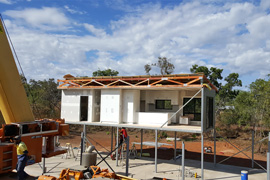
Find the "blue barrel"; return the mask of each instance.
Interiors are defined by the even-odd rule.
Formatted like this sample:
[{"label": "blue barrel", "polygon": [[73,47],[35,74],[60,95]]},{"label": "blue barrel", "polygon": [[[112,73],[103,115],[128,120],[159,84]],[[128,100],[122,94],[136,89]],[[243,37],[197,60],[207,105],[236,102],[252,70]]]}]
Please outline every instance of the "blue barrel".
[{"label": "blue barrel", "polygon": [[241,170],[241,180],[248,180],[248,171],[243,170],[242,172]]}]

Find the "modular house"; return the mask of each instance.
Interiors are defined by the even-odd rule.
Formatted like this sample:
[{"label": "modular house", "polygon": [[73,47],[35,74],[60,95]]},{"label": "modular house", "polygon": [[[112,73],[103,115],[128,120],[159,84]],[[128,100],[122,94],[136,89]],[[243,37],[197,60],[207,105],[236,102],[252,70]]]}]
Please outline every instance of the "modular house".
[{"label": "modular house", "polygon": [[199,73],[197,74],[181,74],[153,76],[120,76],[98,77],[86,77],[80,78],[69,75],[65,75],[63,80],[57,80],[60,84],[57,88],[62,90],[61,111],[61,118],[63,118],[68,122],[78,122],[85,121],[94,123],[111,124],[128,124],[146,126],[203,126],[203,131],[214,128],[214,98],[217,90],[203,74]]}]

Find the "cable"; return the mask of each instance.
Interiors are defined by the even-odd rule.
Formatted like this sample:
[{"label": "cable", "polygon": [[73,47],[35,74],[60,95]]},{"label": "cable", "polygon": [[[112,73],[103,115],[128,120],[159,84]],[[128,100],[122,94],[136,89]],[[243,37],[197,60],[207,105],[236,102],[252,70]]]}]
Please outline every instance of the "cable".
[{"label": "cable", "polygon": [[[17,62],[21,71],[23,77],[26,81],[27,84],[27,78],[26,80],[26,78],[20,62],[14,47],[12,41],[10,37],[7,29],[3,18],[1,12],[0,14],[0,18],[3,24],[3,27],[5,31],[11,46]],[[34,107],[36,110],[38,114],[39,118],[41,118],[40,115],[39,109],[38,109],[34,100],[33,95],[31,91],[31,88],[27,85],[26,88],[26,89],[29,93],[31,96],[33,100],[33,103]]]}]

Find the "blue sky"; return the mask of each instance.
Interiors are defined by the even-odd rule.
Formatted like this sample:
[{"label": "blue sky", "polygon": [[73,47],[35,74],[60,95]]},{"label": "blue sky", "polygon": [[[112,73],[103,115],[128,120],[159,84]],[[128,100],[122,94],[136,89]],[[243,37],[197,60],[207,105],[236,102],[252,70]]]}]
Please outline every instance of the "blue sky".
[{"label": "blue sky", "polygon": [[[144,64],[156,62],[160,55],[169,58],[176,67],[174,73],[178,74],[190,72],[190,68],[195,64],[210,67],[224,68],[223,76],[226,77],[229,73],[238,72],[243,83],[244,87],[259,78],[265,78],[270,72],[270,0],[255,1],[229,0],[203,0],[199,1],[193,0],[186,1],[168,0],[153,1],[147,0],[86,0],[0,0],[0,11],[7,27],[26,76],[29,79],[45,79],[50,78],[61,79],[66,74],[71,74],[75,76],[91,76],[93,71],[110,68],[119,71],[119,75],[144,75]],[[150,74],[158,74],[158,69],[153,69]]]}]

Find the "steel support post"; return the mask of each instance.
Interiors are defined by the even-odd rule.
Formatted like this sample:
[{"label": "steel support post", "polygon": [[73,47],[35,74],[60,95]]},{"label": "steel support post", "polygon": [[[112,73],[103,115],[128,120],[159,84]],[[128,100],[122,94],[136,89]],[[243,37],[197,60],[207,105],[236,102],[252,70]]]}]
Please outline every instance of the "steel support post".
[{"label": "steel support post", "polygon": [[214,166],[216,166],[216,130],[214,127]]},{"label": "steel support post", "polygon": [[129,136],[127,136],[126,143],[126,176],[128,176],[129,162]]},{"label": "steel support post", "polygon": [[81,146],[80,159],[80,165],[82,165],[82,154],[84,151],[84,146],[83,148],[84,144],[84,132],[81,132]]},{"label": "steel support post", "polygon": [[87,133],[86,126],[84,123],[83,130],[84,134],[83,141],[84,139],[83,144],[83,153],[86,149],[85,145],[86,147],[86,145],[85,141],[86,142],[85,140],[87,136]]},{"label": "steel support post", "polygon": [[46,148],[46,137],[42,137],[42,144],[44,147],[45,150]]},{"label": "steel support post", "polygon": [[204,140],[203,131],[201,134],[201,180],[204,180]]},{"label": "steel support post", "polygon": [[158,142],[157,137],[158,137],[157,133],[158,135],[158,130],[155,130],[155,173],[157,173],[157,154]]},{"label": "steel support post", "polygon": [[174,140],[175,138],[174,145],[174,160],[176,160],[176,149],[177,145],[176,140],[176,136],[177,132],[175,130],[174,135]]},{"label": "steel support post", "polygon": [[142,153],[143,141],[143,129],[141,129],[141,146],[140,153],[140,157],[142,157]]},{"label": "steel support post", "polygon": [[113,149],[113,127],[111,127],[111,152]]},{"label": "steel support post", "polygon": [[204,112],[205,101],[204,97],[205,95],[204,93],[203,78],[200,79],[202,88],[201,95],[201,180],[204,180],[204,138],[203,134],[204,130],[204,120],[206,120]]},{"label": "steel support post", "polygon": [[254,168],[254,132],[252,129],[252,168]]},{"label": "steel support post", "polygon": [[182,180],[186,179],[185,178],[185,162],[184,164],[185,160],[185,145],[183,141],[182,142]]},{"label": "steel support post", "polygon": [[267,180],[270,180],[270,134],[269,132],[268,139],[268,145],[267,160]]},{"label": "steel support post", "polygon": [[[116,142],[118,148],[119,145],[119,127],[117,127],[117,135]],[[119,152],[119,148],[116,152],[116,166],[118,166],[118,160]]]},{"label": "steel support post", "polygon": [[43,157],[42,160],[43,166],[42,167],[42,171],[43,173],[42,174],[46,173],[45,161],[45,157]]}]

